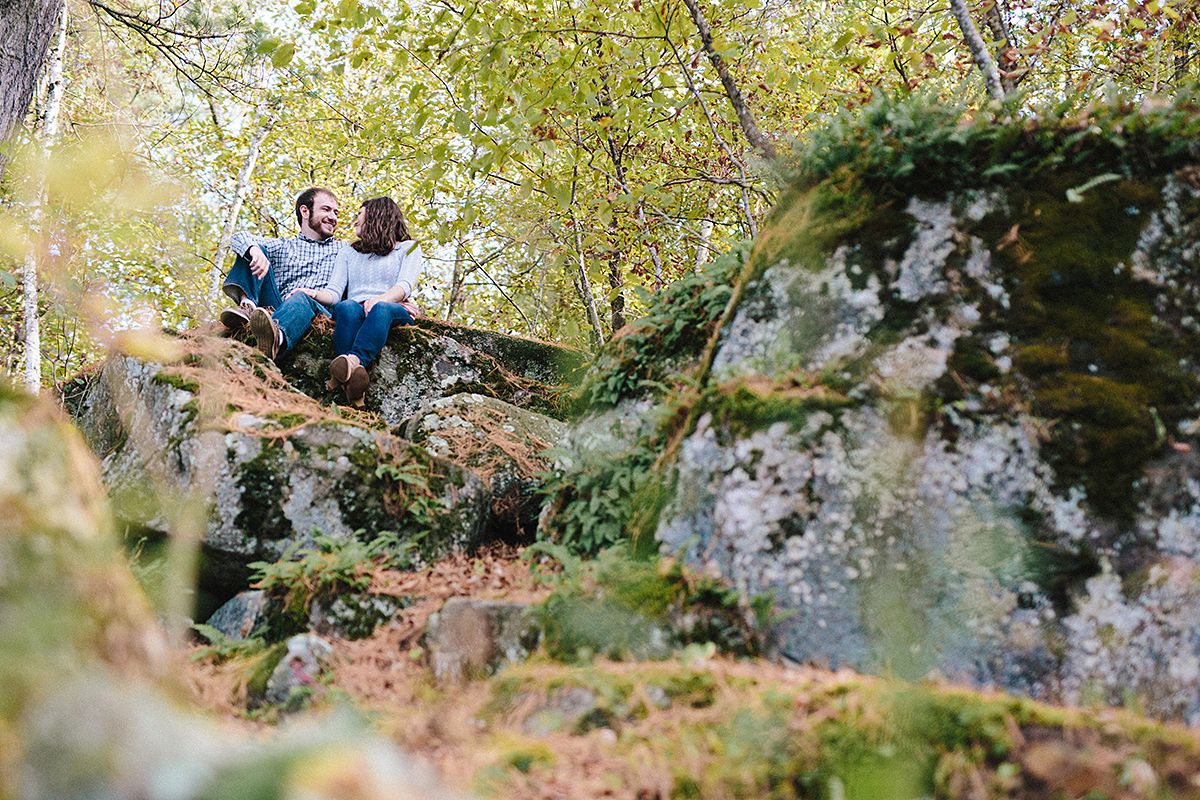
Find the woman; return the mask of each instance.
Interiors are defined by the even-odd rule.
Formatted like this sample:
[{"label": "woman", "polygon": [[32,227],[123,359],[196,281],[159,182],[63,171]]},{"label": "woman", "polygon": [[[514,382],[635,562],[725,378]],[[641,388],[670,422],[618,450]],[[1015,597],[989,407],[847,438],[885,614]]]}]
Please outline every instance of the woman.
[{"label": "woman", "polygon": [[[329,388],[343,387],[347,403],[360,406],[369,384],[368,369],[386,342],[391,327],[396,324],[412,324],[418,308],[410,299],[424,263],[419,244],[411,240],[401,209],[389,197],[379,197],[364,202],[354,222],[356,241],[339,253],[328,285],[322,290],[298,289],[324,305],[333,304],[335,357],[329,367]],[[347,299],[337,303],[344,291]]]}]

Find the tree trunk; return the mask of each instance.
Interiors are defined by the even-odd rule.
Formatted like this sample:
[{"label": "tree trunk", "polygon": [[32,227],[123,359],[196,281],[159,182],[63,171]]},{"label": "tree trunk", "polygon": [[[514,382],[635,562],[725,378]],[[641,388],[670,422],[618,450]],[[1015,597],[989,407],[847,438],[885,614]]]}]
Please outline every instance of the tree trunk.
[{"label": "tree trunk", "polygon": [[1005,94],[1000,74],[995,62],[988,52],[987,47],[973,21],[964,0],[951,0],[951,8],[966,42],[985,80],[986,88],[990,98],[997,101],[1002,101]]},{"label": "tree trunk", "polygon": [[578,222],[574,221],[576,230],[575,236],[578,262],[578,271],[573,282],[583,304],[595,338],[593,344],[598,347],[604,343],[605,339],[598,315],[596,304],[587,273],[582,240],[582,236],[578,229]]},{"label": "tree trunk", "polygon": [[446,310],[444,318],[447,323],[451,321],[462,300],[462,290],[465,277],[463,267],[463,263],[461,245],[456,249],[450,291],[448,297]]},{"label": "tree trunk", "polygon": [[[33,231],[43,228],[44,208],[46,202],[45,183],[45,170],[58,135],[63,83],[63,60],[66,43],[67,11],[64,5],[59,14],[54,48],[50,53],[47,69],[47,88],[45,109],[42,115],[42,127],[39,133],[41,150],[38,180],[40,186],[31,215],[30,226]],[[32,394],[40,393],[41,384],[41,343],[40,336],[38,260],[36,254],[32,253],[25,257],[23,272],[25,347],[25,385]]]},{"label": "tree trunk", "polygon": [[997,42],[996,61],[1003,91],[1007,94],[1015,88],[1017,82],[1010,61],[1010,54],[1014,53],[1016,49],[1007,25],[1004,20],[999,5],[1000,0],[991,0],[985,10],[985,20],[993,37]]},{"label": "tree trunk", "polygon": [[705,217],[701,224],[699,232],[699,240],[696,246],[693,271],[699,273],[711,257],[709,241],[715,226],[714,217],[716,210],[716,198],[714,194],[710,199]]},{"label": "tree trunk", "polygon": [[[623,249],[616,249],[611,254],[609,260],[609,283],[612,291],[611,310],[611,329],[614,333],[625,326],[626,320],[624,313],[625,307],[625,299],[621,290],[624,284],[620,268],[625,256]],[[615,219],[612,228],[616,234],[617,225]]]},{"label": "tree trunk", "polygon": [[0,88],[0,141],[9,138],[23,120],[27,111],[53,35],[56,31],[54,23],[59,18],[64,7],[64,0],[0,0]]},{"label": "tree trunk", "polygon": [[227,218],[214,261],[210,296],[213,303],[219,298],[224,277],[221,267],[228,257],[231,236],[234,231],[253,173],[261,144],[271,130],[276,120],[275,115],[269,115],[264,121],[252,140],[248,149],[246,159],[239,173],[229,214]]},{"label": "tree trunk", "polygon": [[737,84],[720,54],[716,51],[711,30],[698,5],[698,0],[684,0],[700,35],[703,47],[715,69],[746,137],[752,146],[762,151],[768,159],[775,160],[776,153],[773,143],[763,135],[753,114],[747,106]]},{"label": "tree trunk", "polygon": [[1190,59],[1190,46],[1187,42],[1179,45],[1174,58],[1174,71],[1173,80],[1174,86],[1178,89],[1187,78]]}]

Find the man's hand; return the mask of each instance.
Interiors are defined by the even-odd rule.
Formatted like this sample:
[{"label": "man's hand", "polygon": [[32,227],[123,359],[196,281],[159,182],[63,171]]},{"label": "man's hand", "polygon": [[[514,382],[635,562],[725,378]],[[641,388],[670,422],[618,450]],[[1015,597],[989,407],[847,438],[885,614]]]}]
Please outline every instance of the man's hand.
[{"label": "man's hand", "polygon": [[266,256],[258,245],[254,245],[249,248],[246,255],[250,260],[250,268],[252,273],[256,278],[261,279],[265,277],[270,267],[270,262]]}]

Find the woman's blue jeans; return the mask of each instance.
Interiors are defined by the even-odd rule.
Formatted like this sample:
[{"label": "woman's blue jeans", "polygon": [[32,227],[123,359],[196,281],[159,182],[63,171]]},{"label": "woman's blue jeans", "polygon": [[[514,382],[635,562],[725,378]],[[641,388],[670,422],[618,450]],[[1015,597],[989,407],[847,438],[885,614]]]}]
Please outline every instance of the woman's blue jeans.
[{"label": "woman's blue jeans", "polygon": [[391,328],[394,324],[413,325],[413,319],[403,305],[397,303],[377,302],[368,315],[365,311],[363,304],[357,301],[345,300],[332,307],[335,329],[333,344],[336,355],[354,354],[364,366],[369,366],[376,358],[386,342]]},{"label": "woman's blue jeans", "polygon": [[310,328],[313,319],[317,316],[330,316],[330,310],[323,304],[306,294],[298,292],[282,302],[273,315],[283,334],[284,340],[284,349],[294,347]]}]

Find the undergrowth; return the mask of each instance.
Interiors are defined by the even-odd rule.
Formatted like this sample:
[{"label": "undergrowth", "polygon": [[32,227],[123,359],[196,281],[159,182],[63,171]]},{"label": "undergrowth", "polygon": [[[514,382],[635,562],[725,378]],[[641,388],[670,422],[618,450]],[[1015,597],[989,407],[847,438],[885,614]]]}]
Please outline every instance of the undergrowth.
[{"label": "undergrowth", "polygon": [[411,538],[400,539],[395,533],[383,532],[367,543],[356,537],[364,532],[358,531],[355,537],[340,541],[320,534],[314,537],[314,546],[304,547],[297,543],[290,547],[278,562],[254,562],[249,565],[253,572],[252,587],[263,590],[270,600],[268,617],[269,637],[278,638],[305,627],[314,601],[333,598],[343,594],[360,594],[368,591],[375,573],[382,569],[410,569],[419,544]]},{"label": "undergrowth", "polygon": [[611,407],[622,399],[652,391],[660,394],[670,389],[674,373],[684,371],[700,354],[729,300],[735,280],[744,263],[749,244],[742,244],[708,264],[701,272],[688,275],[673,283],[657,297],[645,316],[632,323],[623,334],[616,335],[605,347],[572,398],[571,407],[576,414]]},{"label": "undergrowth", "polygon": [[736,655],[755,655],[760,648],[760,632],[770,614],[770,602],[762,598],[747,606],[735,588],[717,578],[693,571],[674,558],[637,558],[626,544],[604,549],[594,558],[582,559],[563,546],[544,542],[526,548],[526,557],[549,556],[562,567],[545,575],[555,590],[539,608],[545,649],[552,658],[567,661],[588,660],[597,655],[618,658],[664,658],[688,645],[710,643],[723,652]]}]

